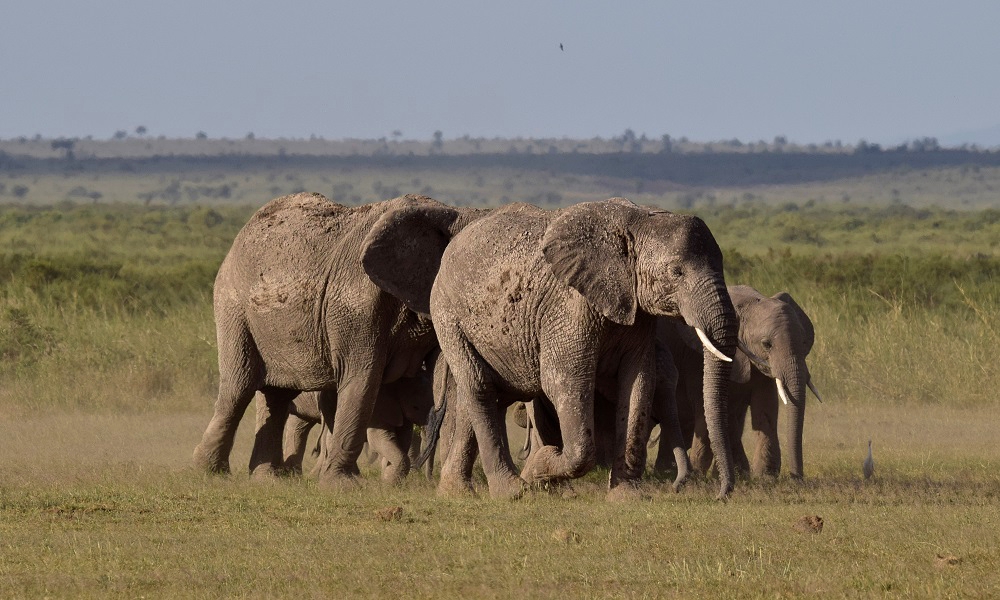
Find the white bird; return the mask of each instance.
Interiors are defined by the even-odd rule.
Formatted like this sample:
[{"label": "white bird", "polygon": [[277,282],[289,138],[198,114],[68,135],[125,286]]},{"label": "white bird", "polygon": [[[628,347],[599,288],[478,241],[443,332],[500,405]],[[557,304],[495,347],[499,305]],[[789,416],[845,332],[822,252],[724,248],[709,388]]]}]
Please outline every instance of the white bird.
[{"label": "white bird", "polygon": [[863,472],[865,480],[867,480],[871,478],[874,472],[874,462],[872,452],[872,443],[870,439],[868,442],[868,453],[866,458],[863,463]]}]

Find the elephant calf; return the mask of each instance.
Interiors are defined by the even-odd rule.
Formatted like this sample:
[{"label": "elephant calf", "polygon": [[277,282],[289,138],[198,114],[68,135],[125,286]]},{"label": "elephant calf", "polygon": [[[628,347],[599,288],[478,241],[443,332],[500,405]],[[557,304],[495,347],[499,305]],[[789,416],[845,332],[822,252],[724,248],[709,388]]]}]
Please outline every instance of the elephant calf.
[{"label": "elephant calf", "polygon": [[[739,320],[738,348],[734,361],[729,389],[729,436],[735,467],[756,475],[778,475],[782,462],[777,425],[779,404],[786,404],[786,438],[789,474],[794,478],[803,477],[802,438],[807,387],[818,396],[806,364],[806,357],[813,347],[815,336],[812,321],[786,291],[768,298],[750,286],[736,285],[728,288]],[[701,349],[694,332],[681,323],[661,331],[661,338],[671,349],[679,372],[678,389],[678,408],[684,437],[691,449],[691,463],[696,470],[707,471],[713,459],[701,404]],[[752,461],[748,458],[741,443],[748,409],[750,413],[753,436],[756,441]],[[656,468],[664,469],[669,456],[662,453]]]},{"label": "elephant calf", "polygon": [[[377,453],[381,460],[383,482],[398,483],[409,473],[411,462],[410,455],[414,425],[423,426],[433,405],[432,390],[432,379],[430,373],[424,371],[413,377],[400,379],[394,382],[382,385],[367,428],[367,439],[369,450]],[[284,469],[291,471],[301,472],[308,434],[314,425],[322,422],[320,403],[324,401],[336,404],[336,392],[303,392],[293,400],[284,432],[283,441]],[[257,398],[259,408],[262,404],[262,398]]]}]

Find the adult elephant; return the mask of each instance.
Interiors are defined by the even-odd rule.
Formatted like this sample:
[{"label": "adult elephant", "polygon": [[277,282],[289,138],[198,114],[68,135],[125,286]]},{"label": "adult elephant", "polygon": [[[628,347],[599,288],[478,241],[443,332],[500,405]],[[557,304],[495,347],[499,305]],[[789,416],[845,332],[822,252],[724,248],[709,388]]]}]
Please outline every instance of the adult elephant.
[{"label": "adult elephant", "polygon": [[[320,483],[337,485],[351,482],[357,473],[356,461],[365,441],[367,425],[382,384],[417,375],[426,356],[437,344],[429,314],[429,293],[444,249],[457,232],[484,213],[477,210],[452,208],[424,196],[411,196],[350,208],[332,202],[321,195],[303,193],[276,198],[257,211],[237,236],[216,277],[214,299],[221,381],[214,414],[193,456],[197,465],[212,472],[229,472],[229,457],[238,423],[257,390],[263,393],[264,401],[250,463],[250,473],[275,473],[282,465],[282,436],[290,402],[300,390],[335,390],[337,401],[320,401],[319,408],[324,417],[323,460],[319,472]],[[398,273],[391,285],[383,284],[377,274],[389,271]]]},{"label": "adult elephant", "polygon": [[[381,386],[367,429],[367,440],[370,451],[376,453],[381,460],[383,482],[398,483],[409,473],[411,448],[414,426],[425,426],[433,403],[433,364],[426,365],[415,377],[403,377],[391,383],[386,383]],[[283,466],[286,471],[301,473],[309,433],[313,427],[322,423],[321,404],[325,402],[336,403],[336,393],[332,391],[302,392],[291,403],[283,437]],[[258,408],[265,406],[262,394],[257,393]],[[323,462],[318,460],[317,467]]]},{"label": "adult elephant", "polygon": [[[814,327],[808,316],[786,291],[767,297],[752,287],[737,284],[728,288],[739,320],[739,341],[731,374],[729,439],[733,450],[735,466],[756,475],[778,475],[782,461],[778,431],[779,404],[786,404],[786,464],[791,478],[803,477],[802,441],[807,387],[819,398],[806,363],[806,358],[813,346],[815,338]],[[662,339],[671,346],[680,375],[678,390],[682,427],[691,449],[691,461],[694,469],[705,472],[714,458],[701,406],[701,354],[693,331],[682,324],[661,331]],[[748,408],[755,445],[752,459],[748,459],[741,444]],[[657,468],[666,467],[658,459]]]},{"label": "adult elephant", "polygon": [[[727,382],[738,322],[723,280],[722,255],[712,234],[700,219],[639,207],[624,199],[585,203],[557,211],[545,211],[526,204],[509,205],[476,222],[457,235],[445,251],[431,294],[431,312],[442,350],[457,385],[456,441],[442,468],[440,491],[470,489],[473,439],[477,440],[491,495],[502,497],[520,496],[527,482],[580,476],[595,465],[594,416],[595,387],[615,403],[615,458],[608,487],[635,483],[644,470],[649,417],[656,376],[654,343],[656,315],[681,317],[699,331],[712,352],[705,352],[706,400],[712,442],[719,451],[722,496],[732,491],[732,473],[725,430]],[[547,396],[557,414],[563,447],[546,446],[531,455],[519,478],[501,434],[503,430],[497,403]]]}]

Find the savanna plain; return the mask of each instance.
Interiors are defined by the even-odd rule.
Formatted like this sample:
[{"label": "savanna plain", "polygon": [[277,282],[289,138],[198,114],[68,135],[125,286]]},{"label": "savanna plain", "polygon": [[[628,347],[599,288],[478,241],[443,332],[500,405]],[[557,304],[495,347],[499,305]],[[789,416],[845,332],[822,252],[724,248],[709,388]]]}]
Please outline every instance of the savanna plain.
[{"label": "savanna plain", "polygon": [[[413,170],[409,167],[318,170],[291,164],[260,171],[137,172],[133,170],[0,172],[0,596],[5,597],[800,597],[995,597],[1000,589],[1000,408],[996,398],[1000,384],[1000,169],[958,167],[889,171],[850,178],[768,185],[683,187],[664,182],[499,168]],[[825,402],[810,402],[806,415],[804,481],[741,479],[728,502],[715,501],[712,478],[696,479],[675,495],[665,480],[649,478],[644,499],[623,504],[604,500],[607,472],[596,471],[565,488],[537,490],[515,503],[490,500],[483,481],[479,497],[437,498],[433,482],[413,473],[401,487],[384,487],[369,466],[359,490],[325,491],[307,477],[252,483],[244,470],[252,444],[253,414],[242,424],[229,476],[207,476],[191,467],[191,453],[210,417],[218,380],[211,298],[213,277],[236,232],[261,203],[301,187],[350,204],[423,191],[445,202],[486,205],[523,199],[549,207],[615,195],[700,215],[724,248],[728,282],[753,285],[768,295],[788,290],[813,319],[818,337],[808,363]],[[865,482],[861,467],[871,438],[876,474]]]}]

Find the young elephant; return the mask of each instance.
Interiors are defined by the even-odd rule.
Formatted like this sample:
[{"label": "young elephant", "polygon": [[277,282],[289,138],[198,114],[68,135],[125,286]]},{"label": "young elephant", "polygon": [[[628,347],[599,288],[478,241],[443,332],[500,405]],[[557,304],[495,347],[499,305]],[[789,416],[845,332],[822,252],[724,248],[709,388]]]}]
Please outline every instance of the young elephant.
[{"label": "young elephant", "polygon": [[[378,454],[381,459],[383,482],[398,483],[410,472],[410,454],[414,425],[423,426],[433,405],[431,374],[425,370],[412,377],[402,378],[394,382],[382,385],[367,430],[367,439],[370,450]],[[292,401],[284,433],[284,466],[286,470],[301,472],[308,434],[314,425],[321,423],[322,417],[320,406],[322,402],[336,403],[335,391],[320,392],[303,392]],[[262,406],[262,398],[257,396],[258,407]]]},{"label": "young elephant", "polygon": [[[477,440],[491,495],[508,497],[520,495],[528,482],[581,476],[595,464],[594,415],[595,385],[615,405],[615,456],[609,487],[635,483],[642,474],[655,379],[654,324],[657,315],[680,317],[697,329],[711,352],[705,352],[706,399],[711,437],[719,451],[722,496],[732,491],[732,474],[724,426],[729,360],[735,349],[737,320],[723,280],[721,250],[701,219],[639,207],[623,199],[580,204],[560,211],[545,211],[529,205],[510,205],[477,221],[458,234],[445,251],[431,293],[431,312],[442,350],[455,377],[457,389],[456,443],[442,467],[441,491],[469,489],[471,483],[472,445]],[[558,418],[563,448],[547,445],[531,455],[519,478],[504,440],[498,404],[544,396],[550,400]]]},{"label": "young elephant", "polygon": [[[214,303],[221,383],[213,417],[193,455],[196,464],[209,471],[226,472],[237,426],[256,391],[262,391],[264,400],[249,471],[271,473],[281,468],[282,436],[291,400],[302,390],[335,391],[336,404],[321,397],[318,405],[324,417],[323,456],[318,479],[325,485],[349,485],[357,471],[356,462],[365,441],[366,429],[382,384],[415,375],[437,342],[429,315],[429,294],[443,251],[454,235],[485,211],[452,208],[423,196],[407,196],[357,207],[344,207],[318,194],[301,193],[277,198],[259,209],[238,234],[217,275],[214,288]],[[389,270],[397,275],[388,285],[378,274]]]},{"label": "young elephant", "polygon": [[[812,321],[788,293],[783,292],[768,298],[749,286],[738,285],[728,288],[739,319],[739,349],[735,356],[730,385],[730,441],[733,451],[735,466],[756,475],[778,475],[782,463],[777,424],[779,404],[786,404],[786,439],[789,473],[794,479],[803,477],[802,440],[807,386],[818,396],[806,364],[806,358],[813,346],[815,336]],[[701,406],[701,358],[694,333],[681,323],[672,331],[666,331],[664,341],[671,346],[680,375],[678,385],[679,411],[685,437],[691,448],[691,461],[694,468],[703,472],[709,468],[713,457]],[[744,425],[749,408],[755,446],[752,460],[748,459],[742,445]],[[658,461],[658,468],[666,467]]]}]

